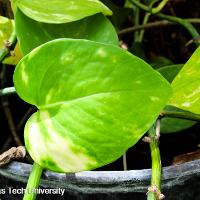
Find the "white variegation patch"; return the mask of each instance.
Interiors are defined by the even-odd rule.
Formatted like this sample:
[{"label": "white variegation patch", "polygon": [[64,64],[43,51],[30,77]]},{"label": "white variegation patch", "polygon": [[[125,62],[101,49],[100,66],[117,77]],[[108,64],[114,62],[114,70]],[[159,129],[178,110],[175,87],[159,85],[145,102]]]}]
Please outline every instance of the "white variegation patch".
[{"label": "white variegation patch", "polygon": [[181,105],[185,107],[190,107],[191,105],[191,103],[189,102],[185,102]]},{"label": "white variegation patch", "polygon": [[96,53],[97,55],[103,58],[105,58],[107,55],[106,51],[104,49],[100,48],[99,48]]},{"label": "white variegation patch", "polygon": [[29,79],[28,75],[27,75],[25,70],[23,70],[21,75],[22,77],[22,82],[23,80],[24,84],[27,84],[28,83],[28,79]]},{"label": "white variegation patch", "polygon": [[[96,166],[97,162],[95,159],[88,155],[85,149],[77,144],[74,144],[70,137],[67,137],[67,131],[65,137],[58,133],[57,127],[54,127],[52,123],[53,118],[49,115],[48,111],[40,111],[33,116],[35,116],[31,123],[29,122],[26,128],[26,136],[29,140],[30,148],[28,150],[33,159],[39,164],[43,167],[53,170],[50,166],[44,166],[42,161],[47,159],[48,157],[51,158],[51,162],[54,162],[59,168],[63,172],[74,172],[86,170],[88,169],[88,166]],[[49,134],[44,142],[45,135],[44,137],[42,130],[45,126],[45,132]]]},{"label": "white variegation patch", "polygon": [[160,101],[160,98],[159,98],[155,96],[150,96],[150,100],[156,102],[156,101]]}]

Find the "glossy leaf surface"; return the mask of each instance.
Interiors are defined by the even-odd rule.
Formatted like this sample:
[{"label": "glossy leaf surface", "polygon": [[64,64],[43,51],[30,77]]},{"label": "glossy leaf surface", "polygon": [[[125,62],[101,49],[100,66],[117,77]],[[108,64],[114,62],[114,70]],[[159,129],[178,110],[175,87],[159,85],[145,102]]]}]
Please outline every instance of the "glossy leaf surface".
[{"label": "glossy leaf surface", "polygon": [[25,128],[25,141],[27,149],[34,160],[43,167],[59,172],[75,172],[85,170],[90,170],[107,164],[119,158],[126,150],[137,142],[149,128],[156,119],[168,100],[171,93],[171,88],[165,79],[158,73],[151,68],[148,64],[124,50],[118,47],[85,40],[59,39],[47,43],[33,50],[31,53],[24,57],[17,67],[14,74],[14,81],[16,90],[20,97],[27,102],[34,105],[39,109],[28,121]]},{"label": "glossy leaf surface", "polygon": [[200,48],[198,48],[193,54],[186,64],[185,64],[172,83],[173,92],[173,96],[170,103],[175,106],[184,110],[185,110],[198,114],[200,114]]},{"label": "glossy leaf surface", "polygon": [[[188,128],[197,123],[195,122],[190,120],[175,118],[173,118],[165,117],[161,119],[161,133],[172,133],[180,131]],[[179,64],[175,65],[171,65],[160,68],[157,70],[171,83],[176,76],[179,72],[183,66],[182,64]],[[170,106],[169,105],[164,108],[165,111],[171,111],[186,112],[182,110],[172,106]]]},{"label": "glossy leaf surface", "polygon": [[61,24],[50,24],[38,22],[31,19],[26,16],[18,9],[15,15],[16,30],[19,42],[23,53],[26,54],[36,47],[48,41],[60,38],[86,39],[95,41],[109,44],[118,45],[118,38],[115,30],[110,21],[105,17],[101,14],[97,14],[78,21],[69,23]]},{"label": "glossy leaf surface", "polygon": [[32,19],[33,19],[40,22],[49,23],[59,24],[62,23],[66,23],[82,19],[83,18],[93,15],[97,13],[102,13],[106,15],[111,15],[112,11],[104,5],[101,1],[97,0],[44,0],[13,0],[15,6],[12,7],[17,7],[26,15]]}]

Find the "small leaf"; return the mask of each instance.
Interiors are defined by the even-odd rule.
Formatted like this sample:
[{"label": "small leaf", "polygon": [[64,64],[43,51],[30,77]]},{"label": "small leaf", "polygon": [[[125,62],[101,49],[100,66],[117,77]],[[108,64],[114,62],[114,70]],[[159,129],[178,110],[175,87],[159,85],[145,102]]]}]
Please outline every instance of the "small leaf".
[{"label": "small leaf", "polygon": [[14,21],[9,19],[5,17],[0,16],[0,48],[1,50],[4,46],[4,42],[9,39],[14,29]]},{"label": "small leaf", "polygon": [[16,8],[16,5],[24,14],[33,19],[36,21],[47,23],[53,23],[55,24],[66,23],[79,20],[88,16],[94,15],[94,14],[98,13],[102,13],[106,15],[111,15],[112,13],[113,12],[102,3],[98,0],[45,0],[16,0],[13,2]]},{"label": "small leaf", "polygon": [[50,24],[38,22],[31,19],[26,16],[18,9],[15,15],[16,31],[18,39],[20,43],[21,51],[22,49],[23,54],[26,54],[36,47],[48,41],[60,38],[88,39],[95,41],[109,44],[118,45],[118,38],[115,30],[110,21],[105,17],[101,14],[97,14],[93,16],[88,17],[78,21],[69,23],[61,24]]},{"label": "small leaf", "polygon": [[[10,37],[15,28],[14,21],[5,17],[0,16],[0,49],[4,48],[5,41],[9,40]],[[13,55],[14,56],[10,56],[4,59],[3,62],[5,64],[16,65],[22,57],[21,53],[17,44],[14,50]]]},{"label": "small leaf", "polygon": [[34,160],[43,167],[59,172],[75,172],[85,170],[90,170],[107,164],[119,158],[126,150],[137,142],[149,128],[156,119],[168,100],[171,93],[171,87],[160,74],[153,70],[148,64],[124,50],[116,46],[98,43],[86,40],[58,39],[47,43],[33,50],[31,53],[24,57],[17,67],[14,74],[14,82],[16,90],[20,97],[27,102],[34,105],[39,109],[28,121],[25,128],[25,141],[27,149]]},{"label": "small leaf", "polygon": [[198,114],[200,114],[200,48],[198,48],[191,57],[178,74],[172,83],[173,93],[173,95],[171,99],[170,104],[182,109],[185,110]]}]

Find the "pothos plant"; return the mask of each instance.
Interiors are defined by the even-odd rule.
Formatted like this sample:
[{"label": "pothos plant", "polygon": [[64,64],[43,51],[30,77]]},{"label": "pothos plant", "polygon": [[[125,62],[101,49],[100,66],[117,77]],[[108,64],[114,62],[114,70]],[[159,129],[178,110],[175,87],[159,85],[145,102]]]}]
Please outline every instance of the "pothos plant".
[{"label": "pothos plant", "polygon": [[[151,185],[156,187],[156,192],[151,189],[148,195],[148,199],[156,199],[160,191],[160,179],[156,177],[161,173],[158,144],[156,137],[155,124],[161,112],[167,104],[189,112],[179,112],[179,117],[187,115],[191,120],[200,114],[200,66],[200,48],[198,48],[186,64],[174,73],[176,76],[171,84],[163,77],[172,77],[173,73],[166,73],[167,69],[163,70],[159,73],[143,60],[120,48],[116,32],[110,21],[103,15],[111,15],[112,11],[99,0],[58,0],[44,1],[34,0],[13,0],[12,5],[14,16],[16,34],[23,57],[17,65],[14,74],[14,84],[17,94],[25,101],[37,107],[38,111],[31,116],[26,124],[24,132],[26,149],[35,162],[27,186],[28,191],[34,188],[38,187],[43,169],[48,169],[56,172],[69,173],[95,169],[112,162],[120,157],[148,131],[151,138],[152,157],[154,165]],[[24,197],[25,200],[36,199],[36,194],[32,192],[27,192]]]}]

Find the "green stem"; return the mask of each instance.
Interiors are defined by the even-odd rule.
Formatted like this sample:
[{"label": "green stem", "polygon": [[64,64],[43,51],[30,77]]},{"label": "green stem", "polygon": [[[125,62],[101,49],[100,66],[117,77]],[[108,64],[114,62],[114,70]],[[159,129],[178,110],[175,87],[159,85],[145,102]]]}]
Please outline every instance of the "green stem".
[{"label": "green stem", "polygon": [[[126,28],[119,31],[118,34],[121,35],[135,31],[143,29],[148,29],[157,27],[166,26],[177,25],[177,23],[166,20],[162,20],[162,21],[149,22],[149,23],[136,26]],[[191,19],[192,18],[188,18],[183,20],[187,21],[191,23],[195,23],[198,24],[200,23],[200,19],[199,18],[195,18]]]},{"label": "green stem", "polygon": [[136,0],[129,0],[132,4],[143,10],[147,12],[150,12],[152,14],[156,14],[162,10],[169,0],[163,0],[156,8],[152,8],[148,6],[145,6],[147,5],[141,3],[140,1]]},{"label": "green stem", "polygon": [[9,45],[5,45],[0,51],[0,64],[2,62],[5,57],[9,54],[10,50],[10,48],[14,47],[15,43],[16,43],[17,39],[15,31],[14,30],[10,37],[8,41]]},{"label": "green stem", "polygon": [[177,23],[183,26],[190,34],[193,38],[196,38],[200,36],[199,34],[192,24],[186,20],[178,17],[172,16],[167,15],[159,13],[158,15],[157,13],[157,16],[163,19],[165,19],[169,21]]},{"label": "green stem", "polygon": [[177,118],[190,120],[195,121],[200,121],[200,115],[198,114],[196,114],[188,112],[171,111],[164,111],[161,113],[161,117]]},{"label": "green stem", "polygon": [[[139,25],[139,20],[140,10],[137,6],[136,8],[134,18],[134,26],[135,26]],[[137,42],[138,42],[139,38],[139,33],[137,30],[134,34],[134,41]]]},{"label": "green stem", "polygon": [[0,49],[0,62],[4,61],[3,60],[6,56],[7,54],[8,56],[9,50],[10,49],[3,47],[5,48]]},{"label": "green stem", "polygon": [[[142,25],[146,25],[147,24],[149,19],[151,15],[151,13],[146,13],[144,17]],[[145,29],[142,29],[140,32],[140,34],[138,40],[140,42],[142,42],[144,35]],[[149,7],[152,8],[153,6],[156,1],[155,0],[151,2],[153,3],[150,3]]]},{"label": "green stem", "polygon": [[[146,13],[143,20],[143,24],[141,25],[146,25],[149,19],[149,17],[152,15],[150,13]],[[140,34],[138,38],[138,42],[142,42],[144,35],[145,30],[143,28],[140,32]]]},{"label": "green stem", "polygon": [[147,12],[151,12],[152,9],[149,9],[149,7],[141,3],[137,0],[129,0],[130,2],[131,3],[141,9]]},{"label": "green stem", "polygon": [[36,198],[37,193],[35,191],[39,186],[40,179],[42,174],[43,168],[39,165],[36,163],[34,163],[33,166],[32,171],[29,177],[28,183],[26,188],[26,192],[24,196],[23,200],[35,200]]},{"label": "green stem", "polygon": [[166,15],[161,13],[157,13],[158,10],[156,10],[156,13],[154,9],[152,9],[136,0],[130,0],[130,2],[137,6],[141,9],[152,14],[157,14],[155,15],[163,19],[169,20],[169,21],[177,23],[183,26],[190,34],[193,38],[198,37],[199,37],[199,34],[192,24],[187,21],[184,19],[178,17]]},{"label": "green stem", "polygon": [[[152,164],[152,168],[151,183],[151,187],[157,188],[156,189],[154,192],[150,190],[149,191],[147,194],[147,200],[157,200],[158,198],[158,194],[160,193],[161,179],[161,161],[159,148],[158,141],[158,135],[160,131],[159,129],[160,125],[156,126],[154,124],[150,130],[149,129],[148,135],[151,139],[150,145]],[[158,121],[158,125],[160,123],[159,119]]]},{"label": "green stem", "polygon": [[9,95],[15,93],[16,93],[16,91],[14,87],[7,87],[9,88],[0,89],[0,96]]},{"label": "green stem", "polygon": [[160,12],[165,6],[168,2],[170,0],[163,0],[157,7],[152,9],[152,14],[155,14]]}]

